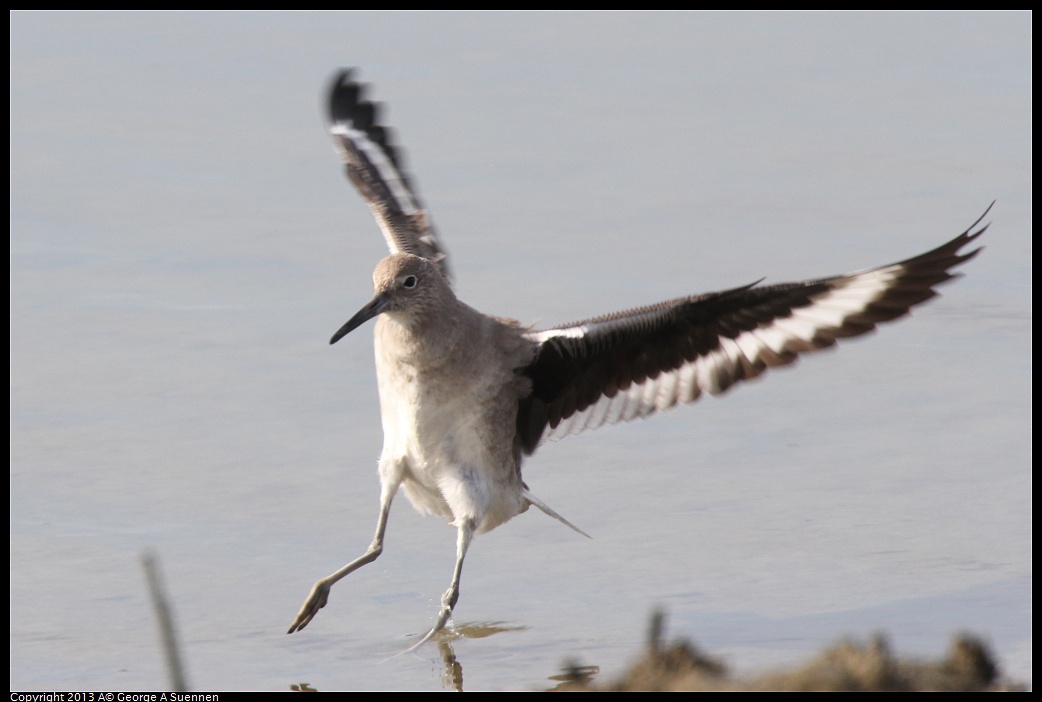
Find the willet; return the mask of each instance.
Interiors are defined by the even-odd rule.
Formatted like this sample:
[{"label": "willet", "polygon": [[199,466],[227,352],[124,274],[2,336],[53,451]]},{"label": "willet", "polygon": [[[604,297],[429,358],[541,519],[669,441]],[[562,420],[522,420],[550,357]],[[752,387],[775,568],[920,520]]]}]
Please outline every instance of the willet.
[{"label": "willet", "polygon": [[761,287],[754,283],[719,292],[696,295],[541,330],[480,313],[457,299],[452,290],[445,253],[408,177],[392,137],[349,69],[336,74],[329,95],[331,133],[350,180],[370,206],[391,251],[373,273],[376,296],[334,334],[331,344],[376,316],[375,352],[384,440],[379,466],[381,493],[376,533],[367,552],[315,584],[288,632],[303,629],[326,604],[332,585],[380,556],[391,503],[400,488],[419,512],[441,516],[458,529],[455,568],[435,623],[415,646],[424,643],[448,622],[458,598],[463,561],[474,534],[489,531],[533,506],[584,534],[533,495],[521,478],[521,460],[548,439],[640,417],[699,399],[701,393],[720,394],[737,382],[757,377],[768,368],[792,363],[800,354],[830,347],[839,339],[864,334],[936,295],[934,287],[952,278],[951,269],[974,257],[979,250],[961,251],[988,227],[976,229],[988,211],[958,237],[931,251],[900,262],[846,275]]}]

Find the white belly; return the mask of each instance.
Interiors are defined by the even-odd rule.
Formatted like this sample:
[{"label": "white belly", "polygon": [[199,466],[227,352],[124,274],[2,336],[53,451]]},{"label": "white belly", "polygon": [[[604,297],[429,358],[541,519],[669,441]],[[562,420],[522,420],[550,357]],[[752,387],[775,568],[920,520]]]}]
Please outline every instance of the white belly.
[{"label": "white belly", "polygon": [[[473,518],[478,531],[487,531],[527,509],[527,501],[523,500],[518,456],[513,447],[516,406],[516,396],[511,395],[512,383],[501,378],[488,378],[482,383],[466,372],[458,374],[418,374],[411,365],[385,360],[378,365],[384,444],[380,465],[381,477],[385,480],[399,474],[407,498],[420,513],[439,515],[457,527],[462,519]],[[457,378],[451,384],[438,379],[446,377]]]}]

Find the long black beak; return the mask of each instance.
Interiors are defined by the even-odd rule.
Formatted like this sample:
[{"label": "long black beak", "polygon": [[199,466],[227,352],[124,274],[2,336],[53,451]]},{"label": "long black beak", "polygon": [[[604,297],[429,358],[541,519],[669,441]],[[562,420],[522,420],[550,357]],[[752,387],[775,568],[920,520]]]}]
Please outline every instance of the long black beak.
[{"label": "long black beak", "polygon": [[379,315],[384,309],[390,301],[389,297],[384,293],[378,293],[374,298],[361,309],[334,334],[329,343],[334,344],[349,333],[367,321]]}]

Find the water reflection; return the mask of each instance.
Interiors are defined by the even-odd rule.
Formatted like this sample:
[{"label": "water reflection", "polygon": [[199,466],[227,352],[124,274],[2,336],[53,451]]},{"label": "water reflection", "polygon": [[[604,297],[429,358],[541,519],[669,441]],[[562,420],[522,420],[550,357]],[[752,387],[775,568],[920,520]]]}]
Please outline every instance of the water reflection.
[{"label": "water reflection", "polygon": [[498,622],[478,622],[463,624],[459,626],[444,629],[436,633],[434,639],[443,662],[444,668],[442,675],[442,683],[444,687],[453,689],[458,692],[463,692],[463,674],[462,665],[456,655],[452,643],[459,639],[481,639],[497,634],[510,631],[522,631],[528,628],[523,626],[511,626]]}]

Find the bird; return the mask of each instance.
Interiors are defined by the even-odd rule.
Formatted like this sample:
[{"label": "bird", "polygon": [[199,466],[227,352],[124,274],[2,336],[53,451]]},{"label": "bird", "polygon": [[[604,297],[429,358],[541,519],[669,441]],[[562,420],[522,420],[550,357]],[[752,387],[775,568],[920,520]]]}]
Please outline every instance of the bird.
[{"label": "bird", "polygon": [[721,291],[689,296],[543,329],[481,313],[458,299],[453,291],[447,254],[413,185],[392,131],[381,122],[379,105],[368,99],[352,68],[335,73],[328,92],[330,135],[349,179],[370,208],[391,252],[376,265],[373,277],[375,296],[332,335],[331,345],[375,317],[375,357],[384,440],[378,468],[381,488],[376,531],[366,553],[315,583],[287,633],[303,630],[327,603],[332,585],[381,556],[391,503],[400,490],[419,512],[441,517],[457,530],[456,556],[450,584],[442,596],[436,621],[412,648],[425,643],[446,626],[458,601],[463,563],[475,534],[489,531],[534,507],[581,534],[586,534],[535,496],[522,479],[522,461],[546,441],[611,424],[629,421],[696,401],[704,393],[716,395],[771,368],[788,365],[801,355],[831,347],[840,339],[866,334],[936,295],[935,287],[958,275],[951,270],[975,257],[982,248],[967,249],[990,225],[979,226],[995,202],[968,229],[943,245],[906,260],[853,273],[784,284],[761,285],[762,280]]}]

